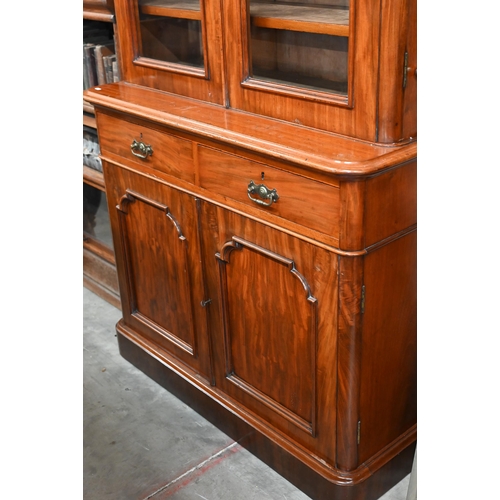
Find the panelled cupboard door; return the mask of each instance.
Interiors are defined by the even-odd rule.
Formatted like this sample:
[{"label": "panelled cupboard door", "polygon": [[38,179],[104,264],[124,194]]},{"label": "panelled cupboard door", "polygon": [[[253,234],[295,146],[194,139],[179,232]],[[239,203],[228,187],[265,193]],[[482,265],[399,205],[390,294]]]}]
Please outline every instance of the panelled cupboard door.
[{"label": "panelled cupboard door", "polygon": [[219,303],[221,328],[217,329],[216,345],[223,346],[221,361],[217,366],[216,383],[224,392],[276,428],[284,432],[303,445],[315,450],[332,464],[335,450],[336,340],[337,280],[337,260],[335,255],[291,236],[223,209],[204,203],[202,209],[203,225],[216,230],[204,233],[206,254],[216,256],[217,269],[213,276]]},{"label": "panelled cupboard door", "polygon": [[202,303],[205,298],[201,266],[197,216],[199,202],[193,197],[164,185],[110,164],[106,163],[105,172],[107,185],[112,186],[108,198],[112,218],[113,234],[119,274],[124,322],[149,341],[175,356],[208,378],[210,377],[210,366],[206,311]]},{"label": "panelled cupboard door", "polygon": [[222,28],[220,2],[216,0],[115,0],[122,81],[128,82],[207,101],[213,103],[224,104],[225,93],[222,58]]}]

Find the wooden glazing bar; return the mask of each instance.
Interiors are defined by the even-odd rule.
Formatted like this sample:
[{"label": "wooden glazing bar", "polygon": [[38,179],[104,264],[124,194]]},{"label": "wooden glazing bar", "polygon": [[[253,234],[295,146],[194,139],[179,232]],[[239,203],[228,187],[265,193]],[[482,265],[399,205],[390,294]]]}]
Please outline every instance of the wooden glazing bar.
[{"label": "wooden glazing bar", "polygon": [[142,0],[139,6],[141,14],[146,14],[160,16],[196,20],[201,20],[200,1],[198,0],[184,0],[180,1],[174,0]]},{"label": "wooden glazing bar", "polygon": [[349,10],[293,5],[283,5],[260,3],[251,3],[250,12],[252,22],[255,26],[267,28],[297,31],[349,37]]}]

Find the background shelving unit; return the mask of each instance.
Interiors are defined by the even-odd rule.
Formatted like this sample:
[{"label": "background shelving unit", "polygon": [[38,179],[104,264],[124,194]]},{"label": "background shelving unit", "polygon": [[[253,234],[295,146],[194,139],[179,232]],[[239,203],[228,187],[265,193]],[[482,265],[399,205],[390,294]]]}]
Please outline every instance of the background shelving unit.
[{"label": "background shelving unit", "polygon": [[[105,189],[103,172],[98,170],[100,163],[96,152],[86,152],[84,147],[84,155],[93,156],[92,167],[84,161],[83,168],[83,280],[84,286],[115,306],[120,308],[119,292],[114,253],[113,249]],[[83,20],[87,27],[102,26],[105,31],[114,33],[114,6],[112,0],[85,0],[83,6]],[[95,139],[97,145],[97,125],[93,106],[83,99],[83,126],[84,134],[95,131]]]}]

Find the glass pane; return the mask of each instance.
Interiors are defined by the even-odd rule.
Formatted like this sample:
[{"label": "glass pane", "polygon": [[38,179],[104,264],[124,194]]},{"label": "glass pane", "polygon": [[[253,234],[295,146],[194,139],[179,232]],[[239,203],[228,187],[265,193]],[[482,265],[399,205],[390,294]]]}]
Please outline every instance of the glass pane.
[{"label": "glass pane", "polygon": [[251,72],[252,76],[307,88],[331,91],[342,94],[347,94],[349,16],[349,0],[308,0],[299,2],[290,0],[275,2],[271,0],[250,0],[251,29]]},{"label": "glass pane", "polygon": [[140,32],[142,44],[141,55],[145,57],[167,62],[183,64],[202,68],[204,64],[201,19],[200,0],[139,0],[140,22]]},{"label": "glass pane", "polygon": [[102,173],[102,165],[100,157],[100,148],[96,129],[89,127],[83,126],[83,165],[98,171]]},{"label": "glass pane", "polygon": [[99,241],[109,248],[113,248],[111,229],[106,196],[104,192],[94,187],[83,182],[83,227],[84,237],[91,238]]}]

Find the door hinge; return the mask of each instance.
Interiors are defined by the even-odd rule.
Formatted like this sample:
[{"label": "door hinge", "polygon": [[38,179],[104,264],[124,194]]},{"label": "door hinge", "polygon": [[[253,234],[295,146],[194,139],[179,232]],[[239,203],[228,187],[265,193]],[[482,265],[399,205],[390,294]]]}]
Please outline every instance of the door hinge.
[{"label": "door hinge", "polygon": [[361,309],[361,313],[362,315],[365,311],[365,285],[363,285],[361,291],[361,306],[360,304]]},{"label": "door hinge", "polygon": [[360,433],[361,423],[359,419],[357,426],[357,443],[359,446],[360,442]]},{"label": "door hinge", "polygon": [[406,88],[407,83],[408,67],[408,53],[409,52],[405,51],[404,55],[404,59],[403,78],[403,89]]}]

